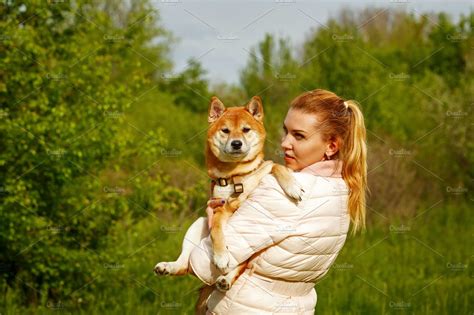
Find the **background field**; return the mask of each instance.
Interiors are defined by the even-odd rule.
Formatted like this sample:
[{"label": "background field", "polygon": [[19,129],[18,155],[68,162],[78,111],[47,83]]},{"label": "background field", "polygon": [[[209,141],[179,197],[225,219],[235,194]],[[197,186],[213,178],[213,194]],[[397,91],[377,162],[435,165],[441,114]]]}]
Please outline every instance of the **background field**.
[{"label": "background field", "polygon": [[472,314],[474,291],[472,276],[472,205],[473,173],[472,110],[474,103],[474,13],[451,17],[443,13],[415,15],[403,11],[372,8],[360,11],[344,11],[324,24],[328,27],[315,28],[301,46],[292,46],[289,40],[268,33],[251,51],[238,85],[210,84],[198,59],[189,61],[188,67],[176,73],[169,52],[176,38],[160,24],[160,13],[148,1],[115,2],[80,1],[47,3],[31,2],[26,5],[7,2],[0,3],[0,78],[1,125],[0,182],[0,268],[0,314],[45,314],[62,312],[84,314],[192,314],[200,282],[193,277],[158,278],[151,272],[156,262],[176,258],[186,228],[203,213],[209,185],[205,169],[203,151],[207,125],[207,108],[210,95],[217,95],[229,106],[242,105],[253,95],[263,96],[268,134],[266,157],[282,163],[279,142],[282,122],[290,99],[304,91],[320,87],[360,102],[368,127],[369,169],[368,232],[350,237],[332,269],[316,287],[318,294],[317,314]]}]

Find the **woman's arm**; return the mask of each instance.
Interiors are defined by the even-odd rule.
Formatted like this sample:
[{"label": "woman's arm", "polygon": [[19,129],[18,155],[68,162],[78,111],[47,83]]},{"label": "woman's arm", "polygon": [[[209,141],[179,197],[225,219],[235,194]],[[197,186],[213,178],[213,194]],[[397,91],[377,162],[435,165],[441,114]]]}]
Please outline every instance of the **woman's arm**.
[{"label": "woman's arm", "polygon": [[[249,197],[231,217],[224,228],[225,242],[227,246],[230,260],[229,266],[231,270],[254,254],[283,240],[287,237],[297,235],[296,223],[301,211],[293,201],[285,195],[273,175],[266,175],[256,189],[251,193]],[[221,274],[212,262],[213,255],[211,238],[206,236],[196,247],[191,254],[190,263],[195,274],[204,282],[208,284],[213,284],[216,278]]]}]

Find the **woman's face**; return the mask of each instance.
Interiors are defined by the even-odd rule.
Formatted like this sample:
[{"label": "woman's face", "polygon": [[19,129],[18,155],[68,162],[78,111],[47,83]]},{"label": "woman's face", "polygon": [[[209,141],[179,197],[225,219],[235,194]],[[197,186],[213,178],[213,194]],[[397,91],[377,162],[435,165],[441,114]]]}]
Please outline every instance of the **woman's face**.
[{"label": "woman's face", "polygon": [[290,109],[284,121],[284,137],[283,135],[281,146],[285,154],[284,158],[286,166],[295,171],[298,171],[316,162],[323,160],[324,153],[330,153],[331,149],[329,143],[324,141],[320,132],[316,127],[318,123],[317,117],[313,114],[305,113],[297,109]]}]

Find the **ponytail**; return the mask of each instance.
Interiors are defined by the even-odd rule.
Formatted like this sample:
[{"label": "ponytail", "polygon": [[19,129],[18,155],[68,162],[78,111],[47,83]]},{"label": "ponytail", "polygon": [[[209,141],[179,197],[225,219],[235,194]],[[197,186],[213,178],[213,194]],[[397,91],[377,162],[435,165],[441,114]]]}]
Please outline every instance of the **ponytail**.
[{"label": "ponytail", "polygon": [[343,166],[342,175],[346,183],[349,187],[349,194],[348,207],[352,223],[352,235],[361,230],[365,230],[366,224],[366,200],[367,178],[367,164],[366,160],[367,156],[366,136],[366,132],[363,115],[355,101],[350,100],[345,102],[350,118],[350,126],[343,146],[341,149],[341,157],[343,161]]}]

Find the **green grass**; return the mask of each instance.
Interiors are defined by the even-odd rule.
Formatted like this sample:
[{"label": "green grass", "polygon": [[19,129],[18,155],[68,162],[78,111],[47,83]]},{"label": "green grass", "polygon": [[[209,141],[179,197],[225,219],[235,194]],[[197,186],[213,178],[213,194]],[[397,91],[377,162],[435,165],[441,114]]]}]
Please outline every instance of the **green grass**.
[{"label": "green grass", "polygon": [[385,220],[370,229],[366,235],[357,237],[348,241],[327,277],[317,286],[319,302],[317,308],[318,314],[381,314],[398,313],[421,314],[467,314],[472,312],[474,294],[473,283],[469,267],[471,255],[468,248],[468,241],[471,237],[472,218],[468,216],[469,206],[439,206],[416,218],[402,222],[395,220]]}]

